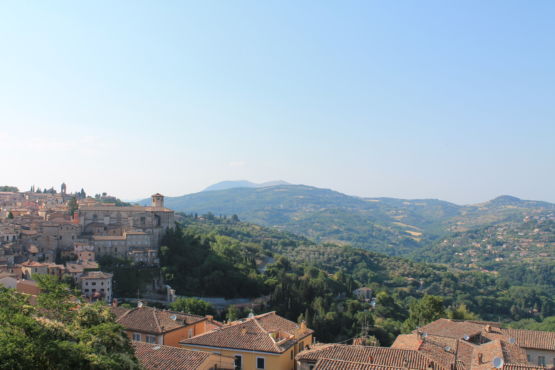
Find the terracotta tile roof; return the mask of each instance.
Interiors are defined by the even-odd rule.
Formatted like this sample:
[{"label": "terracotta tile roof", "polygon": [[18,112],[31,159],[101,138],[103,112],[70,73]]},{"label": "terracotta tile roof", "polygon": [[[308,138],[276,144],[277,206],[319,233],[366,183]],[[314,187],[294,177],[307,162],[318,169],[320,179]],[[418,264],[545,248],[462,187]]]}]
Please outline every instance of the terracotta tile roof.
[{"label": "terracotta tile roof", "polygon": [[555,367],[550,368],[546,368],[544,367],[531,365],[521,364],[505,364],[503,367],[504,370],[538,370],[555,369]]},{"label": "terracotta tile roof", "polygon": [[555,351],[555,332],[538,331],[518,329],[502,329],[503,334],[511,338],[515,339],[517,345],[524,348],[537,349]]},{"label": "terracotta tile roof", "polygon": [[274,312],[268,313],[250,318],[242,322],[236,322],[231,324],[179,342],[184,345],[201,346],[206,346],[220,348],[228,348],[275,353],[282,353],[288,349],[300,339],[314,332],[307,328],[303,330],[299,325],[286,319],[281,317]]},{"label": "terracotta tile roof", "polygon": [[135,354],[142,366],[146,369],[157,369],[174,370],[181,369],[194,370],[202,367],[204,369],[207,363],[212,354],[207,352],[187,350],[182,348],[160,345],[156,345],[139,342],[133,342]]},{"label": "terracotta tile roof", "polygon": [[378,365],[387,367],[398,368],[427,369],[432,362],[420,353],[416,351],[397,349],[384,347],[366,346],[357,346],[337,344],[328,344],[326,345],[315,345],[311,348],[300,353],[295,357],[299,361],[313,361],[323,359],[327,359],[338,360],[357,363]]},{"label": "terracotta tile roof", "polygon": [[471,336],[476,335],[482,332],[484,325],[479,324],[471,321],[461,321],[446,319],[439,319],[418,329],[418,332],[422,333],[426,333],[429,335],[440,336],[459,339],[464,337],[466,335]]},{"label": "terracotta tile roof", "polygon": [[[163,334],[176,329],[184,327],[205,320],[205,317],[158,309],[146,306],[126,310],[124,313],[121,308],[117,308],[111,307],[112,311],[116,316],[116,321],[127,329],[154,334]],[[175,321],[171,318],[175,316]]]},{"label": "terracotta tile roof", "polygon": [[100,271],[88,271],[86,275],[82,276],[81,275],[81,279],[108,279],[113,277],[113,274],[107,273]]},{"label": "terracotta tile roof", "polygon": [[366,363],[362,363],[347,361],[328,359],[321,359],[320,358],[313,369],[316,370],[380,370],[388,370],[405,369],[407,368],[392,367]]},{"label": "terracotta tile roof", "polygon": [[26,267],[45,267],[48,265],[34,261],[27,261],[20,264],[23,266]]}]

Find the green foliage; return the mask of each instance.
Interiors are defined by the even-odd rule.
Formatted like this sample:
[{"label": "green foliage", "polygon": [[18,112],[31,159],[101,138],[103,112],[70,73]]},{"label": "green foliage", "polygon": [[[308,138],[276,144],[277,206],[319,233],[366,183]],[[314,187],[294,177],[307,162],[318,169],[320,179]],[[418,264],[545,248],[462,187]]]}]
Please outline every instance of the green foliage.
[{"label": "green foliage", "polygon": [[445,316],[445,311],[443,305],[443,299],[439,297],[427,295],[422,298],[411,303],[409,307],[409,316],[403,325],[404,332],[409,332],[417,328],[425,325],[440,318]]},{"label": "green foliage", "polygon": [[211,315],[215,314],[215,311],[211,304],[200,299],[192,297],[180,297],[170,304],[170,308],[175,311],[177,311],[195,315],[200,315],[202,316],[207,315]]},{"label": "green foliage", "polygon": [[182,295],[195,296],[250,297],[257,297],[265,292],[262,278],[257,271],[254,261],[256,255],[252,254],[248,246],[244,247],[229,238],[206,235],[197,235],[189,232],[185,233],[180,227],[173,230],[169,230],[163,239],[160,251],[160,261],[165,280]]},{"label": "green foliage", "polygon": [[10,211],[9,210],[7,217],[9,219],[13,219],[14,217],[12,212]]},{"label": "green foliage", "polygon": [[72,197],[68,203],[68,211],[69,215],[73,217],[74,213],[78,210],[78,206],[76,197]]},{"label": "green foliage", "polygon": [[513,322],[508,325],[510,328],[521,329],[555,332],[555,316],[551,316],[543,319],[544,320],[537,321],[533,319],[524,319],[519,321]]},{"label": "green foliage", "polygon": [[[39,299],[39,304],[36,308],[30,305],[25,296],[4,288],[0,288],[0,321],[2,325],[0,332],[0,369],[140,369],[129,340],[121,326],[115,323],[113,316],[107,307],[99,304],[75,304],[64,285],[57,287],[54,280],[42,278],[40,284],[44,290]],[[60,312],[68,306],[72,307],[67,314]],[[54,304],[58,299],[59,307]]]},{"label": "green foliage", "polygon": [[152,284],[153,279],[158,278],[161,270],[157,267],[139,265],[135,265],[129,260],[123,259],[116,257],[105,255],[98,259],[100,270],[113,273],[113,291],[115,296],[122,297],[135,297],[142,292],[146,292]]},{"label": "green foliage", "polygon": [[19,192],[19,189],[17,187],[13,186],[3,185],[5,186],[0,186],[0,192]]},{"label": "green foliage", "polygon": [[451,307],[446,310],[447,318],[451,319],[460,320],[477,320],[478,316],[475,314],[469,311],[467,307],[464,303],[462,303],[454,307]]}]

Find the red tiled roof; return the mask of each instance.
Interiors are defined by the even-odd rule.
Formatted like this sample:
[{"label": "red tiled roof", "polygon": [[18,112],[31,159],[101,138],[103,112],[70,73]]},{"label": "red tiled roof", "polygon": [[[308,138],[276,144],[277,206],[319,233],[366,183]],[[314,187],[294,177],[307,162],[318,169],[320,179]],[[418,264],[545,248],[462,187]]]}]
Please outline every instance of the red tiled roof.
[{"label": "red tiled roof", "polygon": [[143,367],[148,370],[152,369],[177,370],[194,370],[201,367],[205,368],[206,363],[212,355],[211,353],[199,351],[194,351],[176,347],[150,344],[139,342],[133,342],[135,354]]},{"label": "red tiled roof", "polygon": [[551,351],[555,351],[555,332],[538,331],[518,329],[502,329],[502,333],[511,338],[514,338],[517,345],[524,348],[547,350]]},{"label": "red tiled roof", "polygon": [[388,367],[398,368],[427,369],[431,361],[420,353],[415,351],[373,346],[358,346],[335,344],[325,344],[321,345],[314,345],[311,349],[303,351],[296,356],[297,361],[313,361],[321,359],[331,359],[358,363],[378,365]]},{"label": "red tiled roof", "polygon": [[293,322],[281,317],[274,312],[272,312],[247,319],[243,322],[239,322],[213,330],[192,338],[186,339],[180,342],[182,345],[205,346],[220,348],[229,348],[266,352],[281,353],[287,350],[301,338],[302,338],[314,332],[310,329],[306,329],[301,332],[300,326]]},{"label": "red tiled roof", "polygon": [[318,361],[313,369],[316,370],[389,370],[405,369],[407,368],[394,367],[374,364],[353,362],[349,361],[338,360],[328,359],[320,359]]},{"label": "red tiled roof", "polygon": [[[127,329],[156,334],[161,334],[205,320],[205,317],[158,309],[146,306],[138,307],[132,309],[128,309],[124,312],[121,307],[111,308],[112,312],[116,315],[116,321]],[[171,319],[174,315],[176,320]]]}]

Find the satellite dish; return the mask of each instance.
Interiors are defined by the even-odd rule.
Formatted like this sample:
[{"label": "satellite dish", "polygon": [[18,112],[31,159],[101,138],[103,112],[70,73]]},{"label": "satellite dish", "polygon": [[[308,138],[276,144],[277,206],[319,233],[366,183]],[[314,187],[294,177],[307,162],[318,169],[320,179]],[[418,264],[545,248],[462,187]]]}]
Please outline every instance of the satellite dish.
[{"label": "satellite dish", "polygon": [[467,341],[471,338],[467,335],[466,335],[462,338],[466,341]]},{"label": "satellite dish", "polygon": [[499,357],[495,357],[492,362],[493,366],[493,367],[498,369],[503,367],[504,363],[504,362],[503,358]]},{"label": "satellite dish", "polygon": [[509,338],[509,343],[511,344],[515,344],[516,343],[516,339],[514,338]]},{"label": "satellite dish", "polygon": [[137,305],[139,308],[143,307],[143,302],[141,301],[140,300],[137,304]]},{"label": "satellite dish", "polygon": [[151,349],[155,350],[159,350],[161,348],[158,344],[157,346],[155,346]]},{"label": "satellite dish", "polygon": [[176,315],[171,315],[170,318],[171,320],[176,321],[177,317]]},{"label": "satellite dish", "polygon": [[451,347],[449,346],[445,346],[444,349],[446,352],[450,352],[451,351]]},{"label": "satellite dish", "polygon": [[252,311],[248,314],[248,318],[254,318],[254,314]]}]

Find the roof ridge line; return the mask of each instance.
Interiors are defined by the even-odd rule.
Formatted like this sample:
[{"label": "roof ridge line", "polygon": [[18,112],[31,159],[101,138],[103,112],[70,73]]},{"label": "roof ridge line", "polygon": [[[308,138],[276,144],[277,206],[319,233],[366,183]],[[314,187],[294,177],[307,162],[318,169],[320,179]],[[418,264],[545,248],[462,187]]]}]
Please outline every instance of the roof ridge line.
[{"label": "roof ridge line", "polygon": [[154,320],[159,331],[161,332],[163,331],[161,327],[160,328],[160,324],[156,314],[157,311],[155,307],[152,311],[152,312],[154,319]]}]

